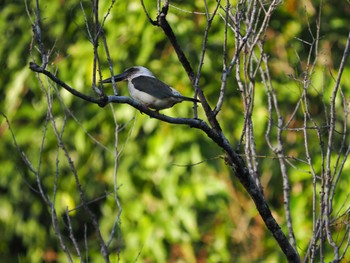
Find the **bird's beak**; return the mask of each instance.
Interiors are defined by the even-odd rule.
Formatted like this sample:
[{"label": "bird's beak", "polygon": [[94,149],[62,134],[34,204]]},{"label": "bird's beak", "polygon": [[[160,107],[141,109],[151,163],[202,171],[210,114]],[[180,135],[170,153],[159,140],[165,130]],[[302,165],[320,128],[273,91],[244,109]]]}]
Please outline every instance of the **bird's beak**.
[{"label": "bird's beak", "polygon": [[102,83],[112,83],[112,78],[114,78],[114,81],[117,82],[122,81],[126,79],[127,79],[128,75],[129,75],[128,72],[123,72],[123,73],[116,75],[112,77],[108,78],[104,80],[102,80]]}]

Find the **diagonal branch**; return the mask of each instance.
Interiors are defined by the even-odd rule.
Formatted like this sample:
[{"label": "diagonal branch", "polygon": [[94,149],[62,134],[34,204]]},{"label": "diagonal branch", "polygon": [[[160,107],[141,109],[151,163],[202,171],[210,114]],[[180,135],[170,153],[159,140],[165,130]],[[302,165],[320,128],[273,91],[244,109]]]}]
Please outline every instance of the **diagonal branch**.
[{"label": "diagonal branch", "polygon": [[[170,25],[166,19],[167,12],[168,12],[169,3],[170,2],[166,1],[157,17],[156,24],[157,26],[161,27],[168,39],[171,43],[177,55],[179,60],[187,73],[193,87],[195,87],[196,82],[196,78],[192,67],[189,61],[179,45],[176,37]],[[201,88],[197,87],[198,96],[200,100],[203,107],[205,113],[211,126],[214,128],[217,133],[221,133],[222,130],[217,120],[215,115],[208,102]]]}]

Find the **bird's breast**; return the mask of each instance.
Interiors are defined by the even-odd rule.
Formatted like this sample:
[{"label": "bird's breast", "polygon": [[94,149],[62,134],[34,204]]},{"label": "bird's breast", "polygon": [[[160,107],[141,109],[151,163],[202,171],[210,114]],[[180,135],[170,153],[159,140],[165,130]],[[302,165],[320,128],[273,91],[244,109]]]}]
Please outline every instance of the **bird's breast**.
[{"label": "bird's breast", "polygon": [[132,98],[137,100],[147,107],[158,110],[169,108],[173,106],[175,104],[181,101],[181,100],[175,97],[161,98],[157,98],[145,92],[136,89],[132,83],[129,83],[128,86],[129,92]]}]

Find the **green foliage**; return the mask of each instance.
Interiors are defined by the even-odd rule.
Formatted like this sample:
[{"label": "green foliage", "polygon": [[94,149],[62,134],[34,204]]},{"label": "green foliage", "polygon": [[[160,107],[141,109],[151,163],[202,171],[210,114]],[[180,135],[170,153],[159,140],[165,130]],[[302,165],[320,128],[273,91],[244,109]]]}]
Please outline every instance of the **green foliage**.
[{"label": "green foliage", "polygon": [[[31,17],[26,16],[26,7],[21,0],[1,5],[0,27],[1,35],[0,56],[1,70],[0,109],[8,118],[18,145],[36,169],[40,169],[40,179],[46,195],[53,199],[53,181],[58,180],[58,191],[55,203],[64,239],[69,240],[65,213],[66,209],[74,209],[70,214],[75,235],[80,248],[85,254],[84,245],[85,224],[87,226],[88,258],[89,262],[101,262],[100,248],[87,214],[82,209],[73,174],[63,151],[59,149],[57,139],[51,122],[47,122],[47,102],[45,91],[51,98],[55,122],[72,159],[88,201],[92,201],[91,208],[97,215],[104,238],[108,238],[118,210],[113,194],[115,151],[115,132],[118,127],[118,196],[123,209],[110,249],[112,262],[167,262],[194,262],[204,260],[208,262],[280,262],[284,259],[275,242],[261,221],[252,202],[236,181],[230,182],[230,170],[220,158],[221,152],[207,137],[190,127],[167,124],[140,114],[128,105],[113,105],[102,109],[79,99],[49,82],[43,75],[39,77],[47,88],[43,90],[37,80],[36,75],[28,69],[28,61],[40,61],[40,55],[35,51],[30,22],[33,18],[34,1],[27,2]],[[5,262],[67,262],[66,257],[61,248],[52,226],[50,209],[42,200],[36,178],[29,170],[16,146],[5,118],[0,117],[0,157],[1,161],[0,182],[0,252]],[[132,65],[146,65],[161,79],[186,95],[193,94],[193,89],[172,48],[161,30],[148,22],[139,1],[117,1],[104,23],[105,33],[116,73]],[[91,96],[93,49],[88,39],[83,14],[78,1],[50,1],[50,5],[42,2],[43,34],[46,41],[46,48],[51,50],[49,69],[74,88]],[[288,4],[280,7],[272,19],[266,40],[266,52],[271,54],[271,69],[283,116],[287,120],[299,99],[302,91],[298,82],[290,80],[286,75],[291,74],[298,80],[309,50],[306,44],[294,38],[309,39],[306,17],[314,26],[317,16],[316,5],[305,14],[304,10]],[[322,113],[330,109],[323,101],[328,101],[335,82],[327,72],[330,68],[335,74],[341,58],[348,22],[343,1],[336,6],[324,2],[322,21],[322,60],[318,63],[309,97],[316,122],[321,126],[324,120]],[[206,21],[204,15],[184,12],[189,11],[205,12],[202,1],[178,1],[170,8],[168,19],[193,67],[197,69]],[[312,177],[307,165],[293,161],[298,168],[288,167],[292,186],[291,210],[299,251],[303,254],[307,247],[312,232]],[[212,105],[216,102],[221,81],[223,28],[222,18],[216,17],[213,22],[200,84]],[[232,77],[228,82],[227,97],[219,117],[224,131],[234,145],[238,142],[244,122],[240,94]],[[278,160],[262,157],[260,169],[265,193],[281,225],[285,227],[280,175]],[[265,88],[257,82],[254,117],[257,152],[262,156],[270,157],[274,154],[268,149],[264,138],[268,117]],[[285,132],[286,155],[305,158],[302,133]],[[342,178],[334,203],[334,215],[342,215],[348,208],[349,178]],[[183,103],[163,112],[175,117],[192,117],[191,104]],[[317,175],[321,172],[321,160],[318,141],[310,139],[310,149]],[[107,78],[110,74],[106,58],[100,43],[100,57],[103,62],[102,75]],[[157,7],[154,1],[144,1],[151,16],[155,20]],[[100,1],[100,21],[109,8],[109,1]],[[343,91],[348,97],[350,88],[349,79],[343,78]],[[90,1],[83,3],[87,17],[91,18]],[[117,86],[121,95],[127,95],[126,83]],[[344,173],[350,173],[350,165],[345,163]],[[340,221],[333,226],[345,231]],[[105,86],[106,94],[112,94],[112,88]],[[302,122],[302,111],[297,111],[298,120]],[[70,251],[74,253],[74,246],[68,241]],[[343,106],[339,99],[336,106],[341,110]],[[231,57],[234,51],[233,44],[228,52]],[[350,75],[350,69],[346,68],[344,75]],[[229,33],[228,39],[233,42],[233,34]],[[198,117],[205,118],[201,110]],[[208,4],[213,10],[214,1]],[[316,137],[315,132],[310,132],[310,136]],[[98,199],[107,193],[106,198]]]}]

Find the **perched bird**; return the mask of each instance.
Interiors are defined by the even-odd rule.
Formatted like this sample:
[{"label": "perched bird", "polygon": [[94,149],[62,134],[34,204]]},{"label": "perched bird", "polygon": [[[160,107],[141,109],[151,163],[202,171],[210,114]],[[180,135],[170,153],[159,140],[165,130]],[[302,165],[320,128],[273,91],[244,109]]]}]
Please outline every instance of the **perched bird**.
[{"label": "perched bird", "polygon": [[128,89],[130,94],[133,99],[137,100],[147,107],[157,110],[160,110],[172,107],[175,104],[183,101],[200,102],[199,100],[193,98],[182,96],[178,91],[166,84],[156,78],[147,68],[140,66],[135,66],[125,70],[124,72],[120,74],[110,78],[103,80],[102,83],[111,83],[113,78],[115,82],[121,81],[128,80]]}]

